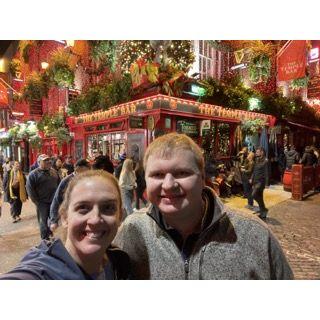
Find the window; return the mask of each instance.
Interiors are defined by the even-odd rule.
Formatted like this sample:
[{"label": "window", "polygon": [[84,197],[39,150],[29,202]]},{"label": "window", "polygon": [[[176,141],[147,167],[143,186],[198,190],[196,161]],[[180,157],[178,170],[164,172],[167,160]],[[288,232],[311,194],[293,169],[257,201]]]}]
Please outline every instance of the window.
[{"label": "window", "polygon": [[201,79],[205,79],[209,77],[214,77],[212,78],[220,79],[221,75],[222,54],[209,45],[208,41],[204,40],[198,40],[194,41],[199,43],[197,44],[194,45],[195,50],[195,54],[199,56],[195,63],[198,64],[195,69],[198,69],[199,74]]}]

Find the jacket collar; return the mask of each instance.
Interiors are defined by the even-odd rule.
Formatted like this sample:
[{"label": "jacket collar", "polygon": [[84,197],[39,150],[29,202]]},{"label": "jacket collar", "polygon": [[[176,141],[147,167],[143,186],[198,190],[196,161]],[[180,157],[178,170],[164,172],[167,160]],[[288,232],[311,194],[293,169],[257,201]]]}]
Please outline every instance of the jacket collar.
[{"label": "jacket collar", "polygon": [[[201,228],[201,232],[211,227],[225,215],[226,211],[224,206],[222,202],[213,190],[206,186],[203,190],[202,195],[205,205],[205,213],[202,220]],[[174,229],[166,223],[163,218],[159,209],[155,205],[150,205],[147,211],[147,214],[156,221],[156,222],[162,229],[167,230]]]}]

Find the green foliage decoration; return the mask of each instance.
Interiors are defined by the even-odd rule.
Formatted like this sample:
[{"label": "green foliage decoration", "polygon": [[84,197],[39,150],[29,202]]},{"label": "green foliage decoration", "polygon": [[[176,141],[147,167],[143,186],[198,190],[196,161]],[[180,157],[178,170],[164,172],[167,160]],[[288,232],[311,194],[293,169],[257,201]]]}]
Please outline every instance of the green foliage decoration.
[{"label": "green foliage decoration", "polygon": [[89,87],[86,92],[84,92],[77,97],[69,103],[68,108],[68,114],[75,116],[84,113],[88,113],[96,111],[102,109],[107,109],[112,106],[122,103],[130,101],[132,96],[132,84],[131,77],[129,74],[125,74],[121,77],[117,78],[116,77],[110,82],[105,84],[101,84]]},{"label": "green foliage decoration", "polygon": [[38,130],[44,132],[46,137],[52,137],[56,138],[58,146],[61,148],[62,144],[70,142],[71,140],[69,129],[67,127],[65,121],[65,117],[62,113],[58,113],[53,115],[47,115],[49,114],[44,115],[37,125]]},{"label": "green foliage decoration", "polygon": [[25,86],[23,88],[22,95],[22,99],[30,103],[34,100],[40,100],[44,97],[48,97],[49,85],[49,84],[46,78],[46,75],[37,73],[38,72],[32,72],[27,79]]},{"label": "green foliage decoration", "polygon": [[75,75],[74,72],[74,68],[71,62],[71,55],[62,48],[58,48],[51,56],[49,66],[45,72],[46,76],[47,76],[49,81],[49,85],[57,85],[63,87],[72,87],[74,84]]},{"label": "green foliage decoration", "polygon": [[88,41],[90,48],[90,52],[93,59],[97,64],[98,66],[98,73],[99,73],[105,68],[110,68],[108,69],[112,72],[116,71],[115,70],[117,58],[117,41],[113,40],[92,40]]},{"label": "green foliage decoration", "polygon": [[259,132],[266,124],[266,123],[263,119],[259,119],[259,118],[257,119],[244,121],[241,125],[241,129],[244,135],[248,135],[249,136],[254,135],[254,134]]},{"label": "green foliage decoration", "polygon": [[21,63],[19,59],[15,59],[15,58],[11,60],[9,64],[9,71],[13,78],[14,76],[14,78],[18,77],[18,73],[21,73]]},{"label": "green foliage decoration", "polygon": [[308,86],[309,78],[308,76],[305,77],[292,80],[290,84],[290,88],[294,90],[302,88],[306,88]]},{"label": "green foliage decoration", "polygon": [[249,78],[251,82],[256,83],[263,82],[267,80],[270,76],[271,68],[271,62],[270,58],[267,54],[263,53],[260,54],[252,58],[248,65],[249,74]]}]

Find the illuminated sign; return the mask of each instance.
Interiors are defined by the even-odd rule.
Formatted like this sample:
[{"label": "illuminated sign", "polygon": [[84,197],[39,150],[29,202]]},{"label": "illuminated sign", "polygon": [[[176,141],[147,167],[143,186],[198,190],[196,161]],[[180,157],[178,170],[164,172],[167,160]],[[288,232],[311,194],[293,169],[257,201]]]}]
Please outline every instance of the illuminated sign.
[{"label": "illuminated sign", "polygon": [[206,92],[207,91],[203,88],[195,84],[192,84],[191,87],[191,92],[189,92],[190,94],[198,96],[204,96]]}]

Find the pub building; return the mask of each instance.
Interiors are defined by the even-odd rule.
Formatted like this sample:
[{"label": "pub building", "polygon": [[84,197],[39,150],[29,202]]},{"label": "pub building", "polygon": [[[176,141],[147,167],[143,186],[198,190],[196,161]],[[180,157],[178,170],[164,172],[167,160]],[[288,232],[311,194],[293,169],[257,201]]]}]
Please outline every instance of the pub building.
[{"label": "pub building", "polygon": [[240,110],[228,109],[219,106],[159,94],[115,106],[109,109],[67,118],[72,137],[71,150],[75,159],[94,156],[95,152],[100,151],[109,155],[112,161],[117,162],[121,153],[125,152],[135,160],[142,159],[146,148],[158,135],[175,131],[186,134],[191,137],[201,146],[202,136],[205,130],[212,128],[217,132],[222,128],[226,133],[227,138],[223,142],[216,138],[217,158],[230,159],[234,149],[233,140],[237,126],[243,121],[259,118],[264,120],[269,126],[271,117],[267,115]]}]

